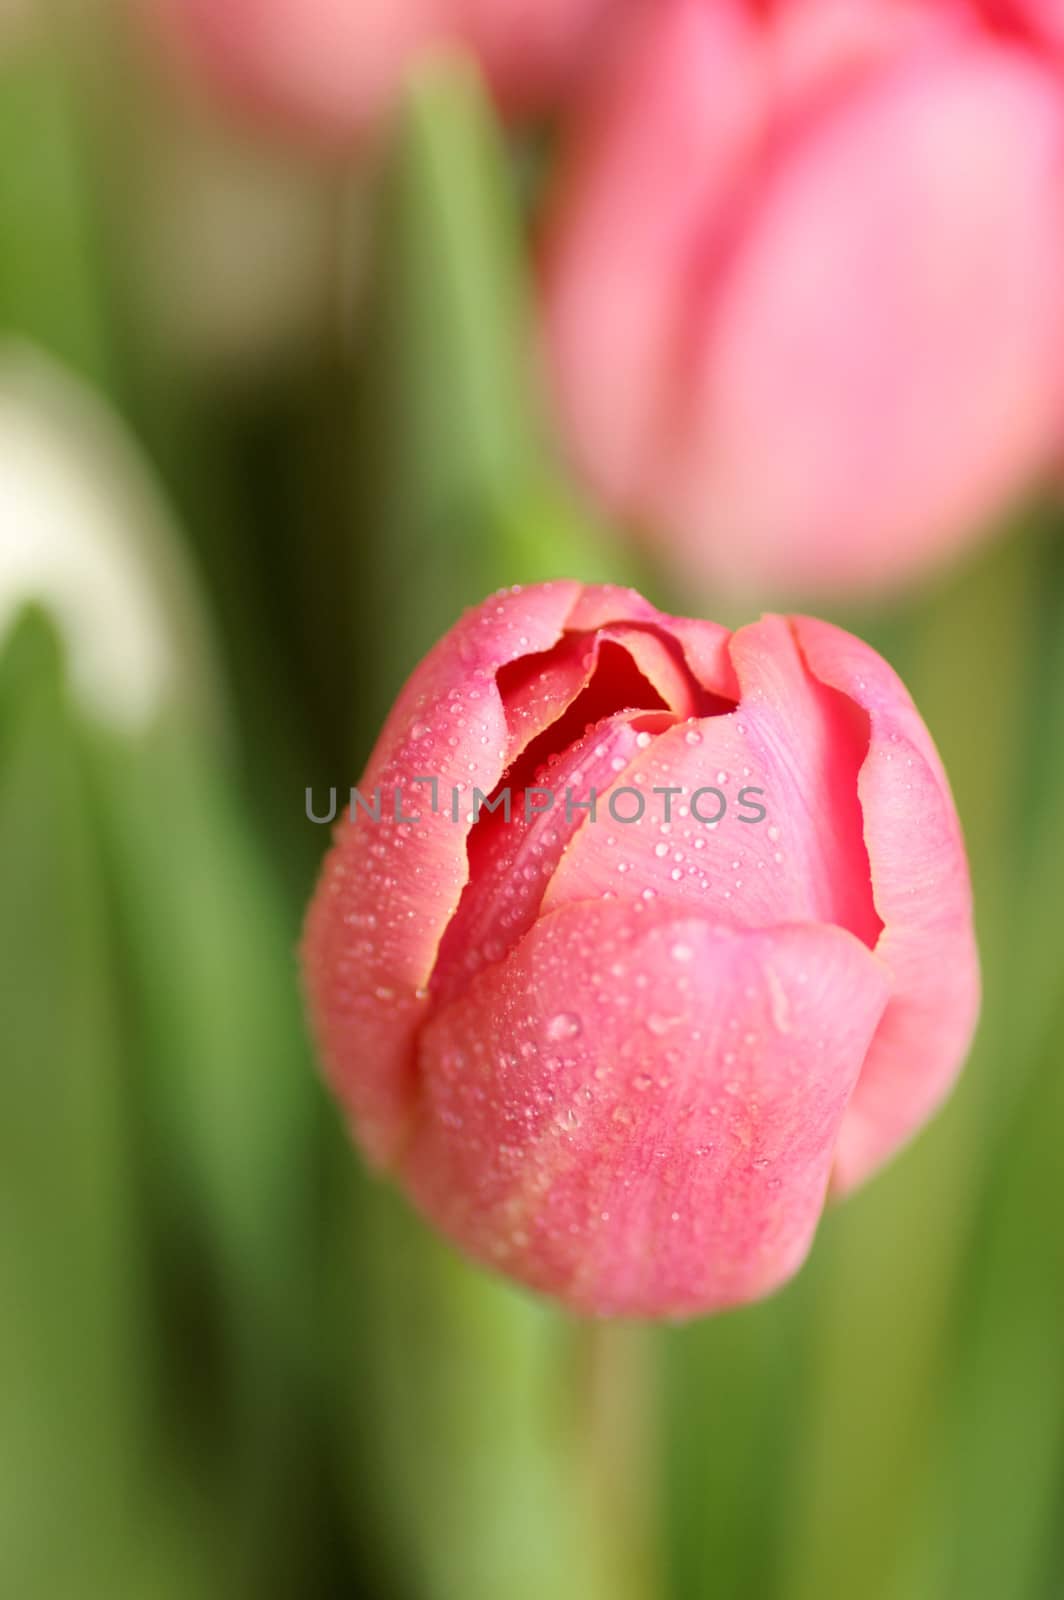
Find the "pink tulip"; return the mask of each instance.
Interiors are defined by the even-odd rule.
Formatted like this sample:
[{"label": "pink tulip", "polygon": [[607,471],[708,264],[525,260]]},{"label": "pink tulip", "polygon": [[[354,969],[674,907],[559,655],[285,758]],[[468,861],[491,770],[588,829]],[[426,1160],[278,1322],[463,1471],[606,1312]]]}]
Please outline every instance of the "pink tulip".
[{"label": "pink tulip", "polygon": [[577,120],[564,159],[544,246],[545,323],[559,409],[576,465],[613,509],[659,537],[679,572],[740,591],[766,584],[786,593],[888,583],[938,563],[1003,510],[1054,458],[1064,421],[1064,25],[1047,0],[665,0],[651,8]]},{"label": "pink tulip", "polygon": [[503,105],[517,113],[541,109],[564,92],[592,47],[595,31],[607,12],[629,4],[630,0],[421,0],[153,0],[173,39],[231,94],[271,116],[325,136],[343,139],[365,135],[385,116],[397,98],[407,69],[434,49],[465,49],[477,58]]},{"label": "pink tulip", "polygon": [[992,20],[996,17],[999,24],[1004,22],[1029,29],[1035,36],[1058,48],[1064,47],[1064,11],[1057,0],[983,0],[984,7]]},{"label": "pink tulip", "polygon": [[701,1313],[759,1297],[789,1278],[806,1256],[829,1187],[842,1194],[864,1179],[925,1121],[949,1090],[971,1040],[979,989],[968,872],[957,818],[937,752],[903,685],[879,656],[853,636],[811,618],[768,616],[731,634],[715,623],[664,616],[632,591],[563,582],[501,593],[464,616],[415,672],[389,718],[325,866],[308,918],[303,954],[311,1016],[329,1078],[371,1163],[390,1171],[424,1214],[471,1256],[584,1312],[657,1316]]}]

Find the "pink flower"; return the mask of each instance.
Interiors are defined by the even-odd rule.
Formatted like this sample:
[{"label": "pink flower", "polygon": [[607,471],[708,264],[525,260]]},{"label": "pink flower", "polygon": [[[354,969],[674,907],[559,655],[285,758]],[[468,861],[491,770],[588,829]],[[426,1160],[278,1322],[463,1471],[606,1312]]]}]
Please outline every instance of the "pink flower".
[{"label": "pink flower", "polygon": [[664,616],[632,591],[562,582],[499,594],[463,617],[412,676],[388,720],[353,803],[358,820],[341,823],[308,916],[303,956],[311,1014],[330,1080],[370,1161],[391,1171],[422,1212],[472,1256],[582,1311],[658,1316],[710,1311],[768,1293],[806,1257],[829,1185],[843,1193],[865,1178],[923,1123],[948,1091],[970,1043],[979,989],[966,858],[948,785],[929,735],[898,677],[868,646],[812,618],[770,616],[730,634],[715,623]]},{"label": "pink flower", "polygon": [[1059,5],[1021,0],[664,0],[649,12],[580,117],[570,139],[544,245],[545,322],[561,417],[576,463],[612,508],[659,535],[679,572],[741,590],[761,583],[796,591],[887,583],[939,562],[1002,511],[1054,457],[1064,419],[1064,33]]},{"label": "pink flower", "polygon": [[366,134],[387,114],[398,96],[406,70],[433,49],[464,48],[477,58],[503,105],[516,113],[540,109],[564,93],[593,45],[595,30],[606,13],[632,3],[627,0],[466,0],[152,0],[172,38],[234,96],[270,115],[326,137],[343,139]]}]

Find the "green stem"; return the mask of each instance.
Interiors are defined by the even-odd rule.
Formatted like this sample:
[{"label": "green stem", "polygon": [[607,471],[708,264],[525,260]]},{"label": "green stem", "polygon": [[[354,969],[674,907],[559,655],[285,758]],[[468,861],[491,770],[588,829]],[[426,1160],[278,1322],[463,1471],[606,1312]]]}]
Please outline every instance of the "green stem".
[{"label": "green stem", "polygon": [[588,1528],[599,1552],[602,1592],[619,1600],[636,1600],[661,1593],[661,1562],[656,1464],[660,1456],[657,1367],[658,1347],[654,1331],[638,1325],[597,1322],[573,1330],[584,1400],[579,1424],[587,1449]]}]

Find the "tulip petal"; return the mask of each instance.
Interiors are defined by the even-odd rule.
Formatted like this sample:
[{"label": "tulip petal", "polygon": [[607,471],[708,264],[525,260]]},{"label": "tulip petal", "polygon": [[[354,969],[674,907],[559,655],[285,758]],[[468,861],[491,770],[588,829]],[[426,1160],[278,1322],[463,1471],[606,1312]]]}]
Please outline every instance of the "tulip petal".
[{"label": "tulip petal", "polygon": [[[305,926],[304,961],[312,1022],[330,1081],[348,1109],[370,1158],[381,1165],[393,1159],[402,1142],[414,1091],[413,1041],[428,1009],[428,986],[444,933],[456,911],[470,873],[467,851],[475,791],[490,797],[513,764],[576,703],[593,674],[600,644],[593,636],[574,645],[565,635],[603,617],[617,624],[667,621],[632,590],[562,582],[503,592],[467,613],[414,672],[391,712],[359,789],[369,803],[381,789],[381,821],[373,822],[360,811],[339,827]],[[675,665],[662,649],[640,640],[641,659],[680,693]],[[461,800],[456,816],[451,804],[454,790]]]},{"label": "tulip petal", "polygon": [[703,700],[681,654],[670,649],[664,638],[649,629],[613,625],[602,629],[598,635],[598,639],[615,643],[627,651],[641,674],[653,687],[670,711],[683,718],[699,714]]},{"label": "tulip petal", "polygon": [[575,602],[569,620],[569,625],[575,629],[589,631],[617,623],[659,625],[667,628],[673,619],[658,610],[635,589],[604,584],[600,585],[585,585]]},{"label": "tulip petal", "polygon": [[807,1254],[828,1183],[836,1132],[888,994],[888,977],[875,957],[846,931],[813,925],[737,933],[684,913],[603,902],[567,906],[540,920],[507,960],[480,973],[464,996],[429,1023],[420,1041],[420,1116],[402,1165],[407,1185],[421,1208],[467,1252],[584,1312],[687,1316],[767,1294],[795,1271]]},{"label": "tulip petal", "polygon": [[673,617],[667,619],[668,632],[679,643],[689,668],[705,691],[719,698],[736,704],[741,694],[729,652],[731,632],[722,626],[702,619]]},{"label": "tulip petal", "polygon": [[437,1002],[444,1005],[484,966],[502,959],[534,923],[547,887],[568,842],[588,821],[593,797],[608,788],[638,750],[639,726],[668,714],[640,713],[604,719],[536,775],[538,789],[511,792],[508,813],[497,811],[480,819],[469,838],[470,876],[458,908],[447,929],[430,985]]},{"label": "tulip petal", "polygon": [[[873,946],[882,928],[873,903],[856,780],[867,750],[867,722],[844,700],[809,675],[785,618],[767,617],[733,635],[731,653],[741,697],[736,712],[675,727],[654,737],[617,778],[612,793],[600,798],[598,825],[581,831],[567,848],[545,897],[544,908],[597,897],[606,892],[686,904],[723,925],[748,928],[798,920],[834,922]],[[634,822],[619,819],[637,815],[640,793],[646,807]],[[616,791],[620,787],[640,792],[622,798]],[[662,790],[679,790],[668,804]]]},{"label": "tulip petal", "polygon": [[[428,984],[442,936],[458,905],[468,872],[466,841],[474,788],[491,795],[530,730],[510,731],[494,674],[521,654],[545,651],[558,641],[580,587],[572,582],[498,595],[470,612],[445,636],[411,677],[388,719],[360,787],[368,800],[379,785],[382,791],[382,819],[378,824],[361,815],[340,825],[308,915],[303,951],[311,1017],[328,1076],[352,1117],[371,1160],[386,1163],[401,1143],[414,1088],[413,1038],[426,1010]],[[419,776],[437,780],[439,808],[433,811],[431,786],[417,783]],[[464,799],[457,821],[452,820],[452,788]],[[421,818],[415,825],[395,822],[397,792],[400,816]]]},{"label": "tulip petal", "polygon": [[505,109],[524,114],[550,105],[569,91],[597,41],[598,30],[637,0],[510,0],[150,0],[168,35],[229,92],[251,106],[297,123],[325,138],[338,140],[368,134],[394,106],[407,73],[433,50],[465,50],[473,55]]},{"label": "tulip petal", "polygon": [[543,104],[547,94],[560,95],[570,89],[605,24],[616,26],[619,15],[639,0],[537,0],[530,6],[527,0],[453,0],[456,30],[472,45],[506,108],[524,109]]},{"label": "tulip petal", "polygon": [[706,619],[677,617],[659,611],[634,590],[605,585],[588,586],[583,589],[570,617],[568,627],[589,631],[623,623],[642,625],[676,641],[693,676],[706,692],[717,699],[737,701],[738,689],[728,650],[731,633],[727,628]]},{"label": "tulip petal", "polygon": [[497,676],[511,729],[522,728],[526,744],[520,760],[504,774],[504,783],[481,811],[469,838],[469,877],[458,910],[448,926],[430,984],[438,1003],[443,1003],[483,965],[501,959],[531,925],[563,851],[590,814],[596,815],[597,796],[606,792],[642,748],[680,716],[721,714],[732,702],[706,692],[690,670],[685,653],[670,628],[667,636],[656,624],[669,623],[637,596],[621,595],[626,608],[640,616],[636,624],[605,620],[616,613],[616,592],[586,589],[569,615],[568,628],[593,623],[594,633],[568,632],[546,655],[523,657]]},{"label": "tulip petal", "polygon": [[783,589],[871,584],[943,558],[1052,462],[1064,409],[1064,320],[1059,285],[1064,229],[1064,99],[1059,81],[1029,52],[973,35],[969,42],[918,51],[780,134],[775,157],[751,193],[732,254],[718,265],[691,320],[702,322],[674,379],[684,419],[674,427],[672,456],[658,455],[644,502],[654,519],[676,533],[680,562],[739,589],[768,581]]},{"label": "tulip petal", "polygon": [[653,690],[661,704],[681,716],[715,714],[735,701],[738,693],[727,652],[729,632],[718,625],[694,619],[676,619],[659,612],[635,591],[604,584],[581,587],[565,620],[565,633],[544,652],[527,651],[500,669],[499,682],[509,725],[523,748],[548,729],[557,726],[602,669],[602,644],[616,644],[631,658],[630,671],[645,680],[641,688],[611,688],[603,671],[594,703],[588,709],[581,727],[610,713],[639,706],[654,709]]},{"label": "tulip petal", "polygon": [[577,461],[613,502],[630,507],[654,467],[661,430],[669,425],[673,360],[690,333],[681,323],[693,236],[704,237],[707,223],[749,158],[761,125],[762,86],[756,22],[743,0],[676,0],[667,7],[651,7],[619,60],[619,72],[605,74],[600,94],[582,120],[549,219],[543,262],[547,335],[559,401]]},{"label": "tulip petal", "polygon": [[242,0],[153,0],[160,20],[174,42],[217,79],[223,89],[264,114],[293,120],[328,138],[365,134],[394,102],[409,62],[445,35],[444,6],[437,0],[357,0]]},{"label": "tulip petal", "polygon": [[1064,48],[1064,16],[1058,0],[1006,0],[1016,15],[1031,31],[1035,39],[1058,49]]},{"label": "tulip petal", "polygon": [[893,975],[893,994],[878,1030],[840,1132],[833,1185],[840,1193],[852,1188],[888,1158],[940,1104],[959,1072],[969,1048],[979,1007],[980,986],[969,874],[962,836],[946,776],[931,740],[903,685],[882,658],[853,636],[815,619],[799,617],[792,622],[809,669],[824,683],[850,697],[868,716],[871,731],[867,756],[859,774],[859,791],[876,908],[884,926],[875,951]]},{"label": "tulip petal", "polygon": [[856,6],[852,0],[787,0],[787,4],[772,7],[771,16],[766,19],[773,60],[774,93],[777,98],[777,115],[800,115],[815,100],[848,89],[860,77],[934,41],[970,35],[972,20],[967,0],[875,0]]}]

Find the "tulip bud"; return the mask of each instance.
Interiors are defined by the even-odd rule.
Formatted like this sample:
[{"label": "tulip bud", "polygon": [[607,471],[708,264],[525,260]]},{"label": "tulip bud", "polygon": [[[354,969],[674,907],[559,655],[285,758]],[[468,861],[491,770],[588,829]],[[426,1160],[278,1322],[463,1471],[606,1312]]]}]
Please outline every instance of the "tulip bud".
[{"label": "tulip bud", "polygon": [[543,109],[562,95],[590,52],[596,30],[607,12],[632,4],[634,0],[537,0],[533,6],[512,0],[280,0],[154,0],[165,28],[176,44],[234,96],[288,123],[342,140],[370,132],[397,100],[406,71],[434,50],[465,49],[477,59],[504,108],[519,113]]},{"label": "tulip bud", "polygon": [[732,633],[711,622],[666,617],[632,591],[562,582],[501,593],[466,615],[417,669],[392,711],[328,859],[308,916],[303,953],[309,1008],[329,1078],[371,1163],[389,1169],[424,1214],[472,1256],[582,1312],[686,1316],[754,1299],[782,1283],[806,1257],[828,1187],[851,1189],[907,1139],[946,1095],[970,1043],[979,991],[967,864],[949,788],[931,740],[899,679],[867,645],[812,618],[770,616]]},{"label": "tulip bud", "polygon": [[569,135],[544,246],[545,323],[561,421],[576,465],[613,510],[655,533],[678,572],[738,591],[768,584],[787,593],[894,583],[940,561],[980,530],[1055,459],[1064,411],[1064,65],[1041,30],[992,22],[1002,5],[825,0],[757,7],[734,0],[675,0],[650,9]]}]

